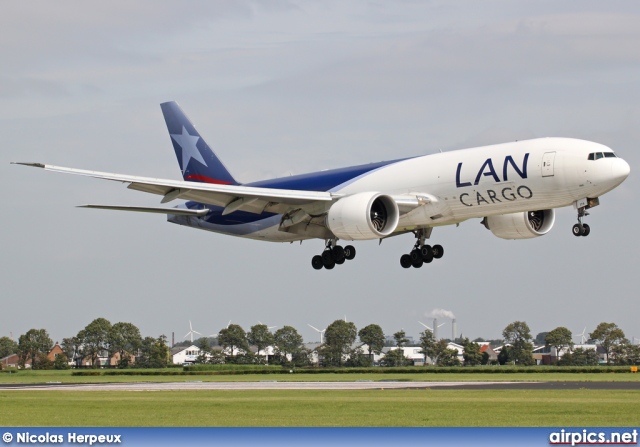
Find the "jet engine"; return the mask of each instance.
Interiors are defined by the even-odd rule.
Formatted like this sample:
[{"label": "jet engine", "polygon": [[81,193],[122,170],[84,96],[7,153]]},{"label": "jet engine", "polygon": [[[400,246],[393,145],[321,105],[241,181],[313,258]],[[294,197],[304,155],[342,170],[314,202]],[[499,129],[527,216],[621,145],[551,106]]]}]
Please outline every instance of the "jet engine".
[{"label": "jet engine", "polygon": [[343,197],[332,205],[327,214],[327,226],[337,238],[345,240],[362,240],[379,238],[390,235],[396,228],[399,220],[399,210],[397,204],[390,196],[374,192],[365,192]]},{"label": "jet engine", "polygon": [[491,216],[485,217],[482,223],[497,237],[505,239],[528,239],[544,235],[552,228],[555,220],[555,211],[552,209],[548,210],[542,210]]}]

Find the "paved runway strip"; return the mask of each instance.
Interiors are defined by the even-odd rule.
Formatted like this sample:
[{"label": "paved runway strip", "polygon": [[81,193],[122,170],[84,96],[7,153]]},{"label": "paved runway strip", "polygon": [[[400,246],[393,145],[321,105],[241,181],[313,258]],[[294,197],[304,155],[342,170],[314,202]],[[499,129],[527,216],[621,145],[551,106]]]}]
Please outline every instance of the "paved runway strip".
[{"label": "paved runway strip", "polygon": [[551,389],[556,390],[571,389],[614,390],[640,390],[640,382],[430,382],[408,381],[370,382],[366,381],[344,382],[279,382],[275,381],[253,382],[206,382],[190,381],[188,382],[158,383],[111,383],[89,384],[66,384],[62,383],[48,384],[14,384],[0,385],[0,391],[15,390],[49,390],[72,391],[167,391],[190,390],[369,390],[392,389],[469,389],[480,390],[538,390]]}]

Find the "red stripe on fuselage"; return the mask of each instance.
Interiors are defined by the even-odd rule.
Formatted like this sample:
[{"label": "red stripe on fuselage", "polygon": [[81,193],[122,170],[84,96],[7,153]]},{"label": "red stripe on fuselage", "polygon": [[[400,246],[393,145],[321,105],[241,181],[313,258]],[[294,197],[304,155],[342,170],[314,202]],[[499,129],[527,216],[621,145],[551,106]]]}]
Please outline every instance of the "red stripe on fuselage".
[{"label": "red stripe on fuselage", "polygon": [[213,179],[209,177],[201,175],[196,174],[192,174],[185,177],[185,180],[195,180],[207,183],[216,184],[228,185],[232,182]]}]

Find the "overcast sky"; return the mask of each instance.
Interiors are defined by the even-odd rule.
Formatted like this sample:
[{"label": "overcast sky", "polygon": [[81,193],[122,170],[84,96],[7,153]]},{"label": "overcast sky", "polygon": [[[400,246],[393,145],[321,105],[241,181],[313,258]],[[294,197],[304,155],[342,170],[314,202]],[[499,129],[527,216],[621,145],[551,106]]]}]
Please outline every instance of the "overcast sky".
[{"label": "overcast sky", "polygon": [[[177,342],[189,331],[189,319],[201,334],[214,334],[231,320],[247,329],[258,322],[296,327],[308,342],[319,337],[306,323],[323,328],[344,315],[358,327],[377,322],[388,335],[402,329],[416,338],[433,309],[447,309],[457,316],[458,331],[469,337],[498,338],[509,322],[525,320],[534,334],[564,325],[577,334],[604,321],[617,323],[629,337],[640,337],[638,286],[638,211],[631,192],[639,190],[637,171],[640,164],[640,4],[626,1],[323,1],[246,1],[128,2],[3,2],[0,6],[0,184],[4,193],[2,210],[0,335],[18,336],[31,328],[46,328],[55,340],[74,335],[96,317],[135,323],[145,336],[175,333]],[[534,137],[557,136],[581,138],[606,144],[631,164],[632,173],[625,183],[605,196],[585,221],[592,227],[589,238],[575,238],[570,232],[577,216],[572,208],[558,210],[555,228],[544,237],[522,241],[499,240],[475,220],[434,230],[431,241],[445,246],[445,258],[419,269],[401,269],[398,259],[414,245],[413,235],[356,243],[357,259],[331,271],[311,269],[310,259],[324,248],[321,240],[292,244],[257,242],[168,224],[163,216],[74,208],[86,203],[158,206],[159,197],[125,189],[125,185],[10,165],[11,160],[41,163],[180,180],[180,172],[158,103],[176,99],[238,180],[247,181]],[[441,334],[451,334],[450,320],[442,319]]]}]

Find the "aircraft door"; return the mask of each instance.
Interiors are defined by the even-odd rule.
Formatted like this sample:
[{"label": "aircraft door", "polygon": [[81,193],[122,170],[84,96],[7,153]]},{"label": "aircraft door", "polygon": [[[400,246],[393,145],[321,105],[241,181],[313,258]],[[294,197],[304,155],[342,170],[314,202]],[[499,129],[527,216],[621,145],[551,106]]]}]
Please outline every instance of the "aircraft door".
[{"label": "aircraft door", "polygon": [[556,152],[548,152],[544,153],[542,161],[542,177],[547,177],[554,176],[554,163]]}]

